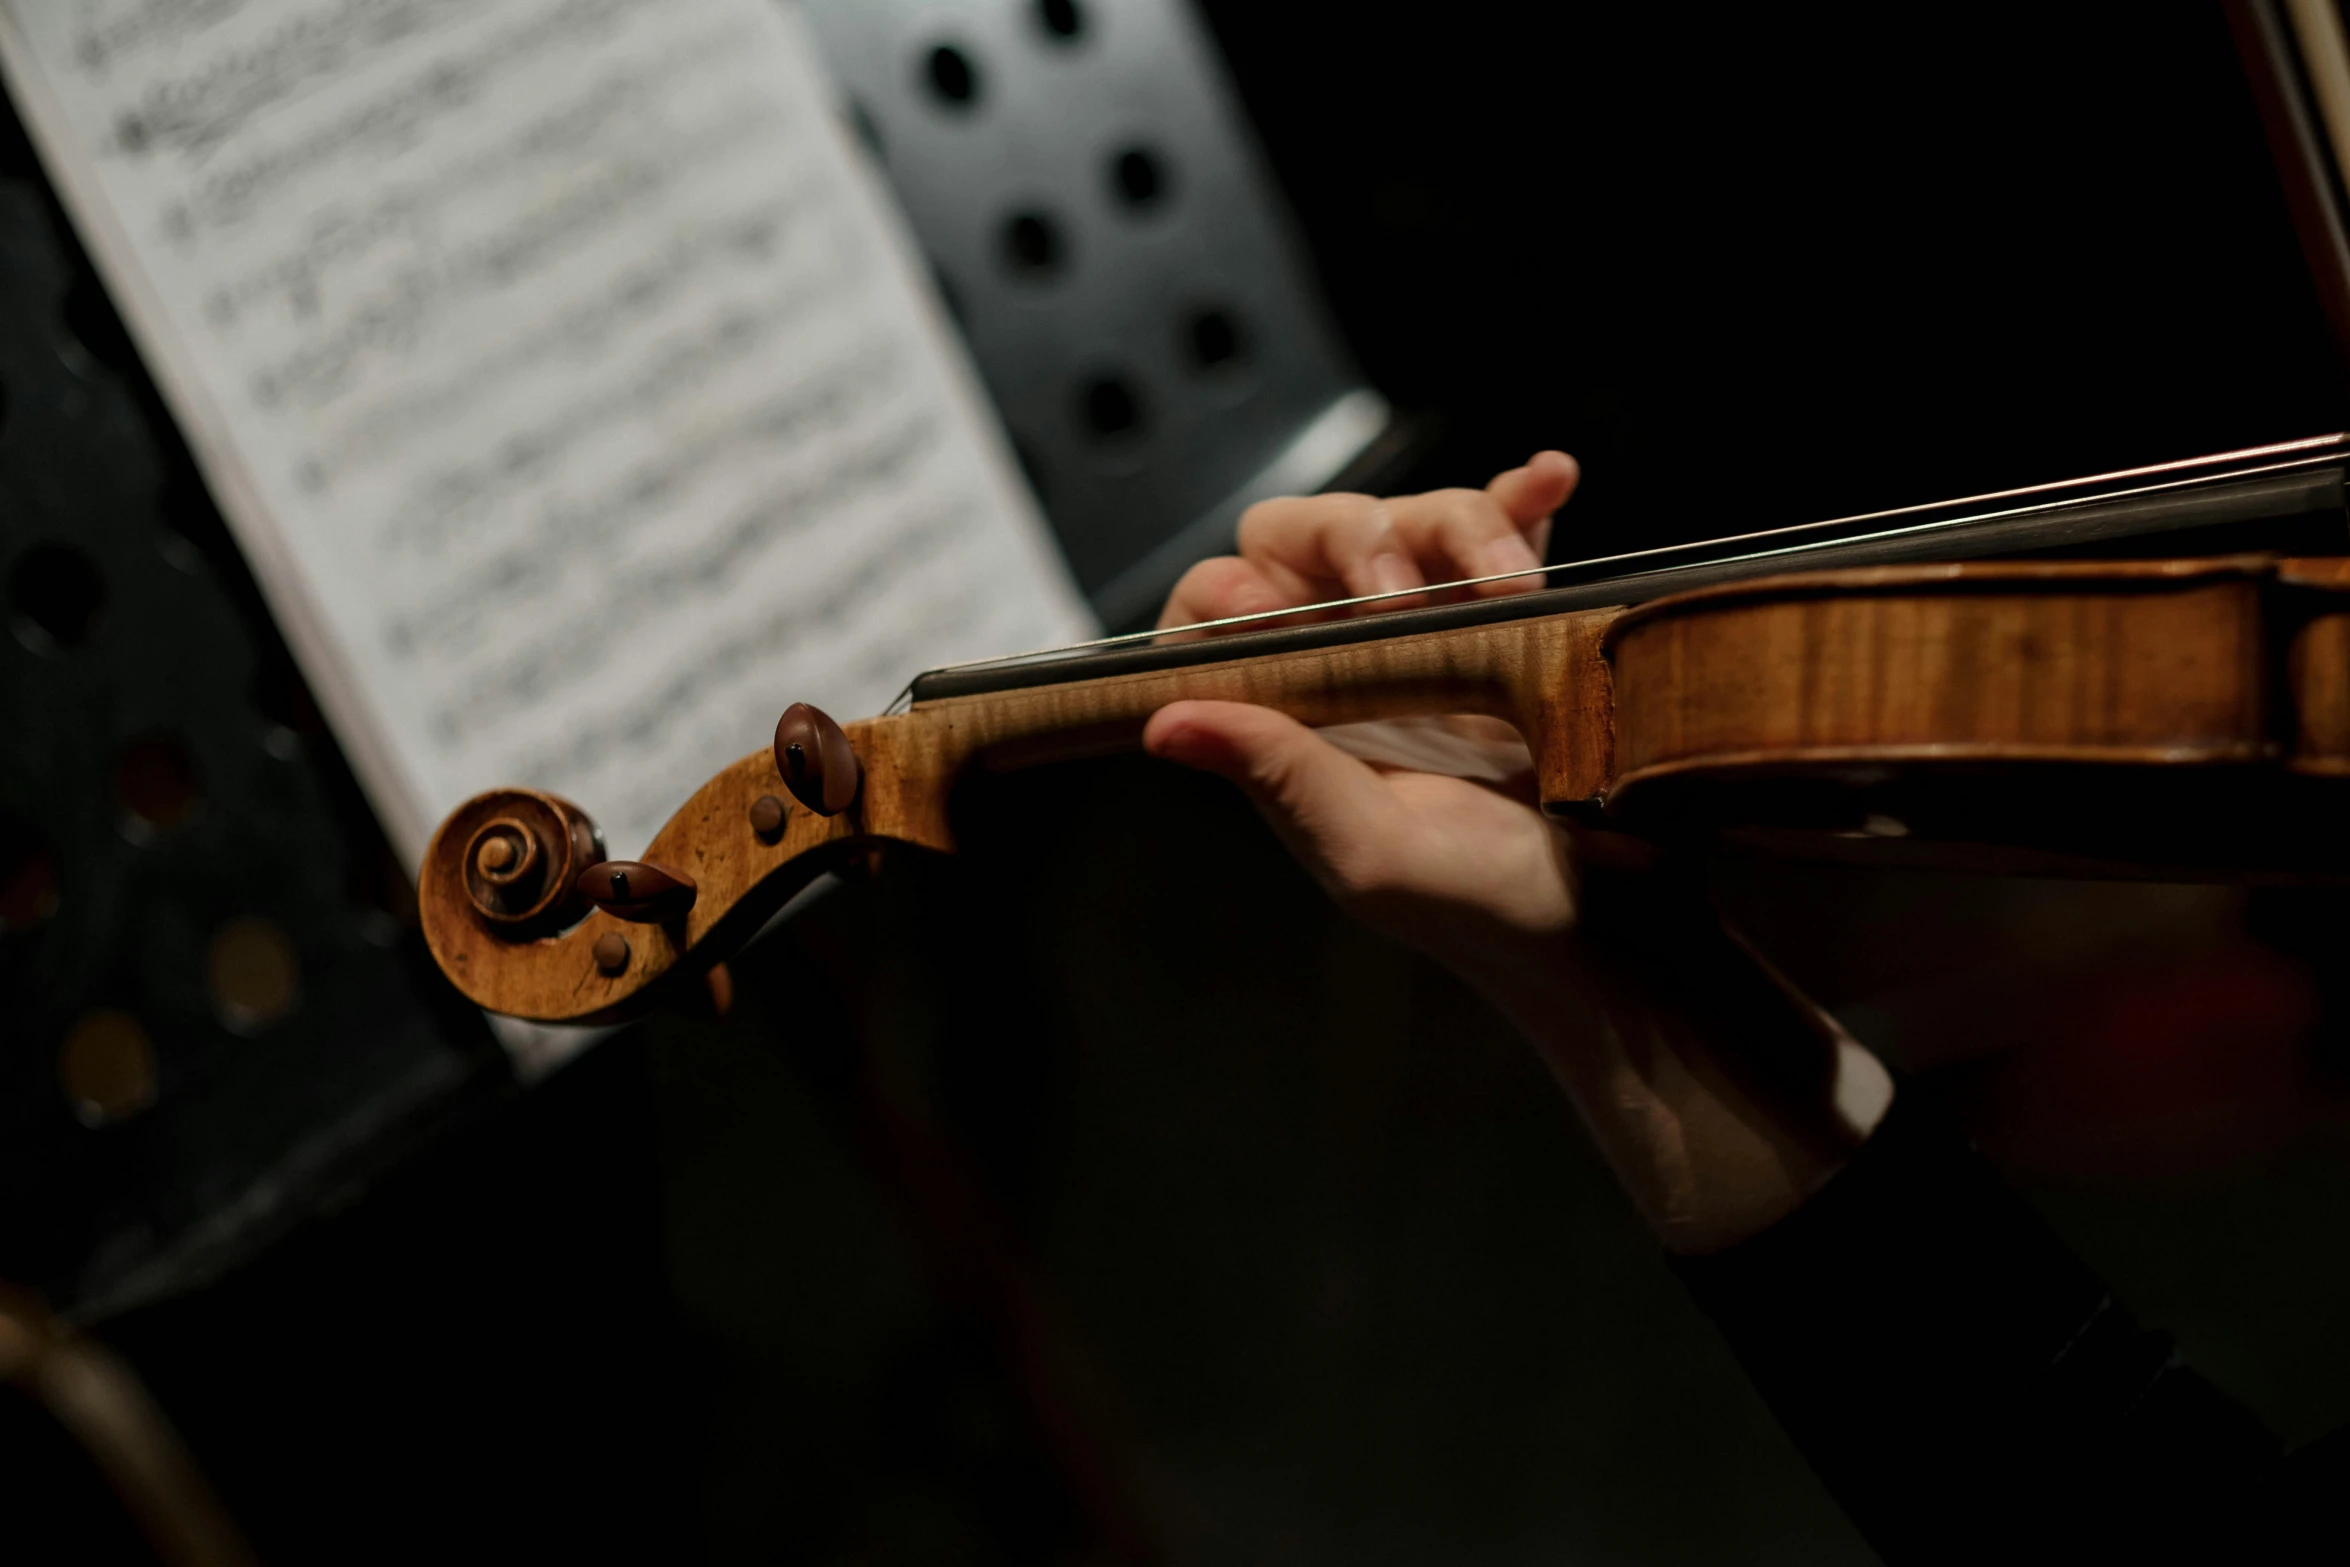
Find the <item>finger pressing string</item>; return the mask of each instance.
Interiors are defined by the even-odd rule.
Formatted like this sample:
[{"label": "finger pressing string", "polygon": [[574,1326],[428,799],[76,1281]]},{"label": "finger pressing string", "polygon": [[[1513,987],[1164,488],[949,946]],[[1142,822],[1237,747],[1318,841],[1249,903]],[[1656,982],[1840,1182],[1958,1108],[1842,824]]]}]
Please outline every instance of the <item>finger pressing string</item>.
[{"label": "finger pressing string", "polygon": [[1482,490],[1455,488],[1382,501],[1363,495],[1336,494],[1265,501],[1248,509],[1238,529],[1240,554],[1197,563],[1180,579],[1156,621],[1161,630],[1324,605],[1335,599],[1389,595],[1355,613],[1407,608],[1425,601],[1414,590],[1483,578],[1470,592],[1485,597],[1536,590],[1552,514],[1576,488],[1580,467],[1565,453],[1547,450],[1497,477]]},{"label": "finger pressing string", "polygon": [[1239,554],[1259,568],[1293,605],[1330,597],[1334,586],[1350,597],[1421,588],[1427,580],[1398,531],[1390,503],[1362,495],[1330,494],[1258,503],[1243,514],[1238,531]]},{"label": "finger pressing string", "polygon": [[1289,607],[1292,601],[1284,596],[1279,586],[1258,566],[1237,556],[1222,556],[1196,563],[1177,581],[1156,624],[1163,629],[1238,616],[1262,614]]},{"label": "finger pressing string", "polygon": [[[1487,491],[1455,488],[1401,498],[1390,503],[1396,530],[1425,574],[1438,583],[1537,570],[1542,564],[1514,519]],[[1528,576],[1482,584],[1473,591],[1482,596],[1531,591],[1542,585],[1537,577]]]}]

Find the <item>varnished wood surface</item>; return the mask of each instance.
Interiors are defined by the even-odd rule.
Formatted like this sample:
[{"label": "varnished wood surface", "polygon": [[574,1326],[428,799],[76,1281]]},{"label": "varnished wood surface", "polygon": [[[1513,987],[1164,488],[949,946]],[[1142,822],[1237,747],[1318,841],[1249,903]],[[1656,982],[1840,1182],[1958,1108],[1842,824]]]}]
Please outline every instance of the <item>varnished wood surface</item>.
[{"label": "varnished wood surface", "polygon": [[2350,610],[2315,618],[2294,637],[2289,654],[2289,679],[2295,695],[2296,728],[2292,764],[2296,770],[2311,774],[2332,775],[2350,774]]},{"label": "varnished wood surface", "polygon": [[1954,757],[2156,763],[2247,761],[2272,753],[2263,636],[2264,569],[2232,563],[2117,573],[2114,568],[1932,567],[1851,572],[1849,582],[1786,578],[1780,591],[1712,590],[1627,613],[1609,635],[1619,725],[1619,791],[1672,768]]},{"label": "varnished wood surface", "polygon": [[2278,574],[2281,582],[2305,599],[2305,617],[2289,638],[2286,671],[2294,727],[2290,763],[2294,770],[2310,776],[2350,776],[2350,558],[2283,561]]},{"label": "varnished wood surface", "polygon": [[[845,726],[863,769],[862,793],[845,813],[824,818],[793,802],[780,833],[764,839],[753,827],[754,802],[784,792],[771,748],[754,752],[706,782],[642,855],[691,876],[700,890],[692,911],[672,926],[633,925],[600,911],[562,932],[516,941],[467,904],[459,855],[482,813],[461,810],[436,838],[422,876],[426,934],[441,965],[471,999],[493,1010],[558,1022],[624,1015],[664,981],[708,967],[816,874],[879,843],[953,849],[946,806],[955,781],[973,767],[1013,767],[1131,747],[1152,712],[1187,697],[1256,702],[1318,725],[1422,714],[1477,713],[1508,719],[1529,739],[1545,804],[1641,821],[1627,802],[1698,779],[1713,788],[1810,769],[1896,777],[1903,766],[2099,770],[2100,788],[2125,776],[2299,779],[2297,794],[2172,792],[2183,802],[2284,800],[2316,822],[2350,819],[2309,790],[2350,774],[2350,563],[2247,558],[2173,562],[1900,566],[1797,574],[1701,590],[1641,605],[1378,638],[1231,660],[919,702],[907,712]],[[1992,835],[1966,864],[2056,864],[2046,843],[2018,852]],[[599,971],[591,949],[613,932],[628,940],[628,961],[616,974]],[[1930,858],[1933,846],[1913,840],[1882,851],[1900,859]],[[1805,842],[1763,823],[1759,842]],[[1870,853],[1840,833],[1830,853]]]}]

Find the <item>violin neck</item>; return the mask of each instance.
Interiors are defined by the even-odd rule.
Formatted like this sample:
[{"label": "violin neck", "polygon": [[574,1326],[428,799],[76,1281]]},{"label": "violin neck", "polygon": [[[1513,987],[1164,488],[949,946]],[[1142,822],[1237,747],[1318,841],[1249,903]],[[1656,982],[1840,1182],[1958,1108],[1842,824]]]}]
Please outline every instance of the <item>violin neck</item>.
[{"label": "violin neck", "polygon": [[1134,748],[1150,715],[1172,702],[1197,699],[1244,702],[1267,707],[1314,726],[1436,714],[1481,714],[1512,722],[1529,743],[1545,804],[1587,800],[1601,793],[1611,758],[1610,700],[1601,639],[1619,611],[1612,607],[1285,650],[1168,669],[1151,670],[919,702],[908,712],[850,727],[866,760],[864,807],[866,830],[948,848],[943,799],[954,778],[971,766],[1010,768]]}]

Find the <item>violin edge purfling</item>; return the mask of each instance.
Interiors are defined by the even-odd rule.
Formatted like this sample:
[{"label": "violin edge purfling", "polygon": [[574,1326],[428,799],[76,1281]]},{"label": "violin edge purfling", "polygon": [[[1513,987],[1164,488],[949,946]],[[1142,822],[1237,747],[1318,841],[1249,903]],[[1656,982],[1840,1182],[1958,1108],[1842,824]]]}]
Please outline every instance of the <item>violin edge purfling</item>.
[{"label": "violin edge purfling", "polygon": [[[668,821],[641,857],[692,888],[690,908],[648,924],[643,908],[551,907],[522,922],[482,903],[484,833],[540,800],[575,844],[576,806],[532,791],[492,791],[461,806],[434,837],[419,880],[423,925],[435,959],[468,998],[488,1009],[549,1023],[621,1019],[722,959],[816,876],[885,845],[952,851],[947,801],[972,767],[1017,767],[1131,748],[1152,711],[1188,697],[1256,702],[1316,725],[1463,711],[1508,719],[1527,737],[1545,808],[1662,838],[1741,841],[1801,853],[1994,869],[2223,877],[2341,873],[2350,860],[2337,820],[2350,788],[2350,561],[2243,556],[2180,561],[1868,567],[1761,578],[1646,602],[1392,636],[1367,618],[1357,640],[1205,663],[921,701],[903,713],[832,727],[854,764],[854,784],[788,777],[787,737],[720,770]],[[2173,846],[2115,835],[2141,796],[2181,819]],[[625,934],[625,965],[599,965],[598,940]]]}]

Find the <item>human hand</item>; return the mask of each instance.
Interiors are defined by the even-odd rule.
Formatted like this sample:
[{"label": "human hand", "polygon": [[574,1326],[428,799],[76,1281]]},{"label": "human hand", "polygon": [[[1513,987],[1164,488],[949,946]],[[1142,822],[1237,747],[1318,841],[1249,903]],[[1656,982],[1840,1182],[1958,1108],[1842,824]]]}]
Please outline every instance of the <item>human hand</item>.
[{"label": "human hand", "polygon": [[[1567,835],[1534,807],[1531,756],[1512,725],[1469,716],[1349,726],[1320,733],[1264,708],[1229,702],[1184,701],[1154,714],[1143,739],[1151,754],[1219,774],[1241,787],[1307,869],[1355,916],[1464,970],[1483,973],[1571,930],[1575,916],[1575,865]],[[1238,555],[1201,562],[1178,583],[1161,618],[1162,627],[1292,608],[1336,597],[1389,592],[1537,567],[1555,513],[1580,477],[1573,458],[1550,450],[1497,477],[1483,490],[1452,489],[1384,500],[1353,494],[1261,502],[1241,519]],[[1479,594],[1521,593],[1541,586],[1538,576],[1481,584]]]},{"label": "human hand", "polygon": [[[1605,861],[1640,863],[1643,851],[1610,834],[1572,833],[1536,808],[1528,747],[1510,724],[1473,715],[1313,730],[1266,708],[1231,702],[1178,701],[1154,714],[1142,737],[1150,754],[1222,775],[1243,789],[1291,851],[1351,914],[1452,966],[1512,1018],[1538,1047],[1642,1212],[1672,1249],[1699,1253],[1737,1242],[1786,1216],[1838,1168],[1882,1117],[1893,1088],[1881,1065],[1713,919],[1703,900],[1646,875],[1603,903],[1615,940],[1590,940],[1586,871]],[[1391,500],[1339,495],[1262,503],[1242,518],[1239,555],[1196,565],[1171,595],[1162,626],[1294,608],[1335,597],[1397,591],[1535,566],[1554,512],[1579,477],[1571,457],[1546,451],[1478,491],[1453,490]],[[1479,593],[1528,591],[1539,578],[1482,584]]]},{"label": "human hand", "polygon": [[[1553,514],[1571,496],[1581,476],[1578,464],[1563,452],[1545,451],[1493,479],[1483,490],[1449,489],[1387,499],[1344,493],[1272,500],[1249,507],[1238,524],[1238,554],[1198,562],[1180,579],[1161,612],[1161,629],[1229,617],[1269,613],[1338,598],[1401,592],[1438,583],[1536,570],[1547,546]],[[1536,575],[1479,584],[1472,592],[1485,596],[1534,591],[1543,584]],[[1386,610],[1410,606],[1408,597],[1364,608]]]}]

